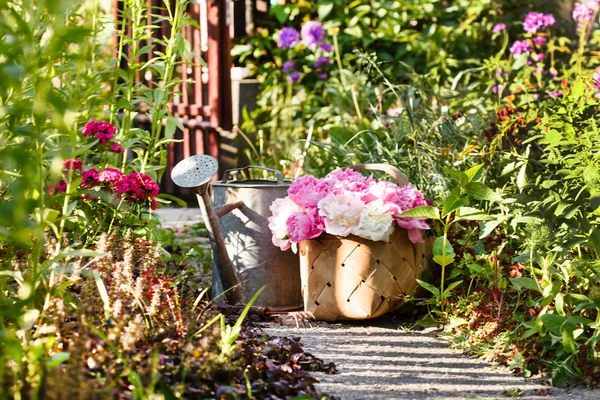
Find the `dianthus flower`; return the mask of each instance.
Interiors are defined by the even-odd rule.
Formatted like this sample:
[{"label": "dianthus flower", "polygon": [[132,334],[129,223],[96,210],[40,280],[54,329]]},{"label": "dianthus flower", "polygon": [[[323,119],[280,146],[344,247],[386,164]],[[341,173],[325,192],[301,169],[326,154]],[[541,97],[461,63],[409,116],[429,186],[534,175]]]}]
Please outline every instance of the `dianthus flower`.
[{"label": "dianthus flower", "polygon": [[291,48],[295,46],[295,45],[299,43],[299,35],[297,31],[293,28],[288,27],[284,27],[279,31],[277,45],[280,48]]},{"label": "dianthus flower", "polygon": [[516,56],[521,54],[525,52],[532,52],[532,49],[530,44],[527,40],[523,40],[521,41],[515,41],[511,47],[510,52]]},{"label": "dianthus flower", "polygon": [[105,144],[115,136],[116,130],[114,126],[109,123],[105,122],[97,121],[89,121],[85,126],[83,132],[84,136],[88,137],[93,135],[97,139],[103,144]]},{"label": "dianthus flower", "polygon": [[498,33],[503,31],[506,29],[506,25],[503,23],[499,23],[495,25],[494,26],[492,30],[493,33]]},{"label": "dianthus flower", "polygon": [[548,27],[555,24],[556,20],[552,14],[544,14],[537,12],[529,12],[526,17],[524,21],[524,31],[531,33],[535,33]]},{"label": "dianthus flower", "polygon": [[99,173],[98,176],[98,180],[99,182],[108,184],[112,185],[116,185],[121,179],[123,177],[123,173],[121,171],[111,168],[106,168],[106,169]]},{"label": "dianthus flower", "polygon": [[320,45],[325,36],[325,31],[321,23],[317,21],[308,21],[302,26],[301,31],[301,37],[306,46],[310,48],[314,48]]},{"label": "dianthus flower", "polygon": [[[143,173],[133,172],[122,177],[117,183],[115,187],[115,192],[120,193],[125,195],[125,199],[129,202],[134,202],[138,200],[146,201],[147,200],[153,200],[153,198],[159,194],[159,186],[151,177]],[[155,204],[153,201],[153,209],[155,209]]]},{"label": "dianthus flower", "polygon": [[67,170],[82,170],[82,161],[76,158],[72,158],[74,159],[68,159],[64,161],[64,168]]},{"label": "dianthus flower", "polygon": [[124,153],[125,149],[119,143],[115,142],[111,145],[111,151],[116,152]]},{"label": "dianthus flower", "polygon": [[67,185],[65,180],[61,179],[57,183],[48,185],[47,190],[47,191],[49,195],[53,195],[57,193],[65,192],[67,188]]},{"label": "dianthus flower", "polygon": [[287,73],[293,70],[295,66],[295,62],[291,60],[289,61],[284,62],[282,69],[282,71],[283,73]]},{"label": "dianthus flower", "polygon": [[538,46],[543,44],[546,43],[547,39],[545,37],[539,36],[537,36],[532,39],[532,40],[535,45],[539,45]]},{"label": "dianthus flower", "polygon": [[91,188],[97,186],[99,182],[99,176],[98,172],[94,169],[89,169],[91,170],[84,171],[82,175],[82,180],[80,186],[84,188]]}]

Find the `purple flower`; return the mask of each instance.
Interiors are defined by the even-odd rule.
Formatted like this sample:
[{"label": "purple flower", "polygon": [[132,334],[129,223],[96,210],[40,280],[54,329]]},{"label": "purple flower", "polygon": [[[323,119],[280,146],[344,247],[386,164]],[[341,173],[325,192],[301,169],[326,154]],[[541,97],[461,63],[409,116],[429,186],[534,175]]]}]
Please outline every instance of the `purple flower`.
[{"label": "purple flower", "polygon": [[506,25],[503,23],[499,23],[495,25],[492,30],[493,33],[498,33],[504,31],[506,29]]},{"label": "purple flower", "polygon": [[557,76],[557,72],[553,69],[550,69],[549,72],[550,75],[554,78],[558,77]]},{"label": "purple flower", "polygon": [[295,62],[291,60],[289,61],[284,62],[282,69],[282,71],[283,73],[287,73],[293,70],[295,66]]},{"label": "purple flower", "polygon": [[543,60],[544,56],[544,54],[542,53],[534,53],[533,55],[532,53],[532,58],[537,61],[539,62],[539,61]]},{"label": "purple flower", "polygon": [[537,98],[538,100],[540,95],[536,93],[537,94],[533,94],[533,98],[537,100]]},{"label": "purple flower", "polygon": [[593,5],[582,3],[575,5],[572,13],[573,21],[577,22],[577,26],[580,28],[584,26],[588,22],[593,20],[595,10]]},{"label": "purple flower", "polygon": [[548,27],[555,24],[556,20],[552,14],[544,14],[536,12],[529,12],[524,21],[524,31],[531,33],[535,33]]},{"label": "purple flower", "polygon": [[326,42],[322,42],[319,46],[321,50],[323,50],[325,52],[331,52],[332,50],[332,45],[330,43]]},{"label": "purple flower", "polygon": [[296,71],[294,71],[287,77],[287,81],[291,83],[295,83],[297,82],[301,79],[301,75],[300,72]]},{"label": "purple flower", "polygon": [[493,87],[492,88],[492,92],[495,94],[501,94],[503,89],[503,85],[500,84]]},{"label": "purple flower", "polygon": [[563,94],[562,93],[554,91],[548,91],[547,94],[552,97],[559,97]]},{"label": "purple flower", "polygon": [[319,75],[319,79],[324,80],[326,80],[328,78],[328,74],[326,73],[322,73]]},{"label": "purple flower", "polygon": [[329,65],[331,62],[329,58],[325,57],[319,57],[319,59],[315,62],[314,67],[316,69]]},{"label": "purple flower", "polygon": [[532,52],[532,49],[530,44],[527,40],[523,40],[521,41],[515,41],[510,49],[510,52],[516,56],[521,54],[525,52]]},{"label": "purple flower", "polygon": [[542,73],[544,71],[543,68],[538,67],[534,67],[533,70],[533,72],[537,74],[538,73]]},{"label": "purple flower", "polygon": [[537,36],[532,39],[534,44],[539,46],[540,45],[546,43],[547,39],[544,37],[541,36]]},{"label": "purple flower", "polygon": [[299,43],[299,34],[295,29],[287,27],[283,27],[279,32],[278,37],[278,41],[277,46],[280,48],[291,48],[295,46],[295,45]]},{"label": "purple flower", "polygon": [[594,74],[592,79],[594,80],[594,88],[599,89],[600,89],[600,68],[595,70]]},{"label": "purple flower", "polygon": [[306,46],[310,48],[314,48],[318,46],[325,37],[325,31],[321,23],[317,21],[309,21],[304,24],[301,29],[301,37]]}]

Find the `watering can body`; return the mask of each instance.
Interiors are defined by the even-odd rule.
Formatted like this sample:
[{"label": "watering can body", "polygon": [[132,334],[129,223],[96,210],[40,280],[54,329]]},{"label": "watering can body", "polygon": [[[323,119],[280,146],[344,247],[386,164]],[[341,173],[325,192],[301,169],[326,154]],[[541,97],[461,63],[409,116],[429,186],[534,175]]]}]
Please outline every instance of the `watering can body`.
[{"label": "watering can body", "polygon": [[[214,207],[219,208],[242,201],[243,204],[219,218],[219,223],[228,255],[236,271],[241,288],[242,303],[247,303],[261,287],[266,287],[254,304],[276,310],[294,310],[302,307],[300,270],[298,256],[290,251],[282,251],[272,243],[272,235],[268,225],[268,219],[271,214],[269,208],[274,200],[287,196],[287,191],[291,182],[284,181],[280,172],[276,171],[278,177],[277,181],[265,180],[230,180],[231,175],[242,170],[256,167],[245,167],[247,168],[226,171],[222,180],[212,183]],[[219,268],[218,263],[213,263],[213,298],[223,293],[224,288],[217,272]]]}]

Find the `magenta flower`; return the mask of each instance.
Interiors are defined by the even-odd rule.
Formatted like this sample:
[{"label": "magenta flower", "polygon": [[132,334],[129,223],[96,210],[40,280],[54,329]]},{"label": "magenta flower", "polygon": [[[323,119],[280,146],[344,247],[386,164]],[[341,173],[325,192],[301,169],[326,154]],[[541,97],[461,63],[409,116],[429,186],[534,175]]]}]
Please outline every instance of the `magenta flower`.
[{"label": "magenta flower", "polygon": [[325,31],[321,23],[317,21],[308,21],[302,26],[301,31],[301,37],[306,46],[310,48],[314,48],[320,45],[325,36]]},{"label": "magenta flower", "polygon": [[64,169],[69,170],[82,170],[82,161],[76,158],[72,158],[74,159],[68,159],[64,161]]},{"label": "magenta flower", "polygon": [[326,80],[328,77],[328,75],[325,71],[323,74],[322,72],[319,76],[319,79],[324,80]]},{"label": "magenta flower", "polygon": [[119,143],[115,142],[111,145],[111,151],[116,152],[124,153],[125,149]]},{"label": "magenta flower", "polygon": [[506,25],[503,23],[499,23],[495,25],[494,26],[492,30],[493,33],[498,33],[503,31],[506,29]]},{"label": "magenta flower", "polygon": [[492,88],[492,92],[495,94],[501,94],[503,89],[503,85],[500,84],[493,87]]},{"label": "magenta flower", "polygon": [[105,183],[111,185],[116,185],[120,180],[123,176],[122,172],[118,170],[111,168],[106,168],[106,169],[99,173],[98,176],[98,182],[103,183]]},{"label": "magenta flower", "polygon": [[302,76],[301,76],[300,72],[296,71],[294,71],[287,77],[287,81],[291,83],[296,83],[300,80]]},{"label": "magenta flower", "polygon": [[558,97],[562,96],[562,93],[561,92],[553,91],[548,91],[547,94],[551,97]]},{"label": "magenta flower", "polygon": [[115,127],[111,124],[106,122],[96,121],[89,121],[85,126],[83,131],[83,135],[87,137],[92,136],[92,135],[102,143],[100,144],[105,144],[114,137],[116,131]]},{"label": "magenta flower", "polygon": [[142,173],[133,172],[124,176],[116,183],[115,192],[120,193],[125,195],[125,199],[130,203],[139,200],[145,201],[156,197],[159,193],[159,185],[149,176]]},{"label": "magenta flower", "polygon": [[56,193],[60,193],[65,192],[67,188],[67,184],[65,180],[62,179],[60,180],[54,184],[52,184],[48,185],[46,190],[49,195],[53,195]]},{"label": "magenta flower", "polygon": [[84,171],[82,175],[82,180],[80,186],[84,188],[91,188],[97,186],[99,182],[99,176],[98,172],[94,169],[89,169],[91,170]]},{"label": "magenta flower", "polygon": [[292,48],[299,43],[299,35],[297,31],[293,28],[288,27],[284,27],[279,31],[277,41],[277,46],[280,48]]},{"label": "magenta flower", "polygon": [[520,41],[515,41],[511,47],[510,52],[516,56],[526,52],[532,52],[532,49],[530,44],[527,40],[524,40]]},{"label": "magenta flower", "polygon": [[538,46],[543,44],[546,43],[547,39],[545,37],[539,36],[537,36],[532,39],[532,40],[534,44]]},{"label": "magenta flower", "polygon": [[537,12],[529,12],[526,17],[524,21],[524,31],[531,33],[535,33],[541,30],[545,29],[549,26],[553,25],[557,22],[552,14],[544,14]]},{"label": "magenta flower", "polygon": [[314,64],[314,68],[317,69],[330,64],[331,62],[331,60],[329,58],[325,57],[319,57],[317,61]]},{"label": "magenta flower", "polygon": [[595,11],[595,7],[593,5],[584,3],[580,3],[575,6],[572,13],[573,20],[576,22],[579,28],[583,27],[587,23],[593,20],[594,15]]},{"label": "magenta flower", "polygon": [[533,55],[532,53],[532,58],[537,61],[542,61],[544,57],[544,54],[542,53],[534,53]]},{"label": "magenta flower", "polygon": [[291,60],[284,62],[283,66],[282,67],[282,71],[283,73],[287,73],[293,70],[295,66],[295,62]]}]

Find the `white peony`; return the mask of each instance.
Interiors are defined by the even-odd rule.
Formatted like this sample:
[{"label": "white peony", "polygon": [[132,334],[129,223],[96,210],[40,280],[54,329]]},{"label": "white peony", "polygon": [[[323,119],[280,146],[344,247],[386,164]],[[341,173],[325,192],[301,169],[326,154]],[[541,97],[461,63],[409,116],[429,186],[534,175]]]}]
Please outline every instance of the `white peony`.
[{"label": "white peony", "polygon": [[376,241],[389,241],[390,236],[393,231],[393,213],[389,206],[383,203],[383,201],[379,199],[366,204],[361,216],[362,222],[359,226],[353,229],[352,233],[360,237]]},{"label": "white peony", "polygon": [[352,233],[352,231],[361,225],[363,216],[363,212],[365,208],[365,204],[360,198],[349,193],[335,194],[337,193],[331,193],[318,202],[318,207],[319,213],[324,219],[325,228],[327,233],[340,236],[346,236]]}]

